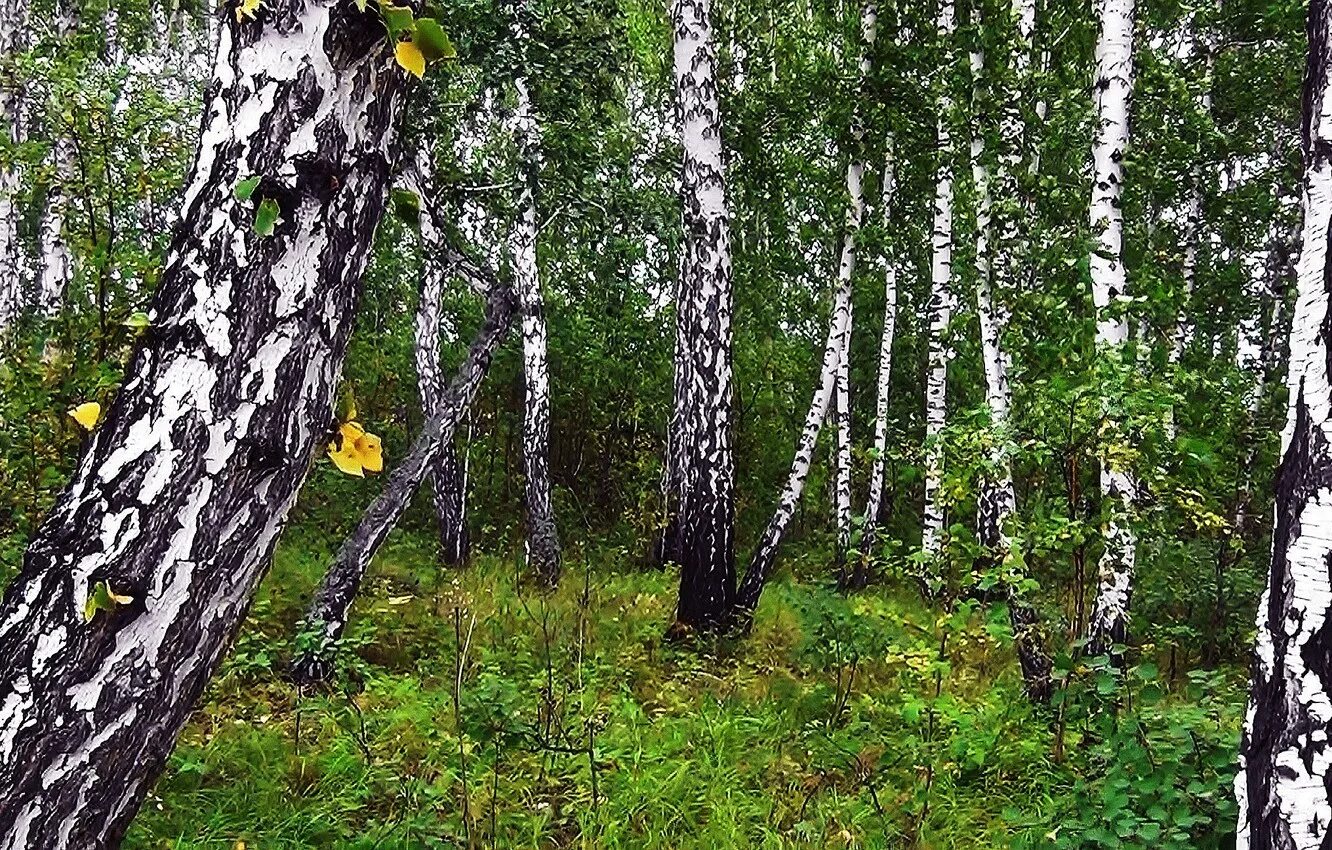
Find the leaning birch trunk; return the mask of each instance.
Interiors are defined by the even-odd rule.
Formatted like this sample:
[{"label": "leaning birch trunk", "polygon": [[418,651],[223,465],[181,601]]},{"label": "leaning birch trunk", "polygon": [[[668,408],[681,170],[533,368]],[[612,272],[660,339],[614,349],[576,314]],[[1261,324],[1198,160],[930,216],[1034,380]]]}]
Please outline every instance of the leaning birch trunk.
[{"label": "leaning birch trunk", "polygon": [[[22,188],[21,173],[15,163],[0,164],[0,332],[8,327],[25,309],[24,277],[24,256],[19,230],[20,213],[19,204]],[[0,4],[0,126],[8,136],[6,142],[15,151],[25,140],[24,106],[16,69],[17,57],[27,48],[29,8],[28,0],[15,0]]]},{"label": "leaning birch trunk", "polygon": [[1325,328],[1332,309],[1327,283],[1332,266],[1328,245],[1332,208],[1332,2],[1313,0],[1308,13],[1309,52],[1303,101],[1304,205],[1303,248],[1298,267],[1298,297],[1290,335],[1289,402],[1276,481],[1273,548],[1266,588],[1259,604],[1251,693],[1240,748],[1240,769],[1235,782],[1239,808],[1237,849],[1321,848],[1332,824],[1332,746],[1329,742],[1331,675],[1327,665],[1332,596],[1327,564],[1332,557],[1332,443],[1332,363]]},{"label": "leaning birch trunk", "polygon": [[[415,320],[414,356],[423,411],[426,419],[440,412],[445,400],[446,384],[441,368],[440,355],[445,327],[442,304],[448,268],[443,256],[443,240],[433,216],[433,205],[427,199],[419,217],[419,229],[424,258],[422,283]],[[452,567],[464,565],[470,556],[470,542],[466,518],[466,471],[459,459],[456,435],[445,441],[426,475],[431,487],[439,537],[439,558],[442,565]],[[432,164],[424,150],[417,158],[414,190],[419,198],[430,199]],[[456,342],[456,329],[450,325],[447,342]]]},{"label": "leaning birch trunk", "polygon": [[[1133,69],[1132,49],[1134,0],[1096,0],[1099,29],[1096,51],[1097,76],[1094,86],[1097,124],[1093,144],[1093,176],[1090,207],[1090,223],[1094,241],[1090,257],[1091,285],[1097,320],[1096,343],[1101,357],[1119,357],[1128,336],[1128,323],[1122,315],[1113,315],[1126,291],[1126,275],[1122,260],[1123,224],[1121,201],[1124,172],[1123,163],[1129,139],[1129,118]],[[1135,489],[1129,471],[1115,464],[1113,442],[1118,439],[1118,426],[1105,399],[1105,423],[1100,454],[1100,486],[1103,499],[1108,502],[1109,517],[1104,530],[1104,550],[1100,558],[1098,585],[1088,636],[1088,652],[1093,655],[1104,654],[1126,640],[1136,543],[1131,523]]]},{"label": "leaning birch trunk", "polygon": [[300,655],[292,663],[291,677],[300,684],[326,680],[332,675],[336,643],[346,628],[351,608],[370,563],[385,538],[396,525],[444,447],[450,443],[489,368],[491,358],[510,328],[517,300],[511,290],[487,275],[488,294],[484,320],[460,369],[401,462],[391,472],[386,483],[339,550],[316,591],[302,623],[303,645]]},{"label": "leaning birch trunk", "polygon": [[[846,179],[849,199],[841,257],[820,374],[795,452],[787,482],[779,498],[778,506],[759,539],[736,596],[735,623],[740,630],[749,630],[765,584],[773,569],[782,538],[800,500],[823,423],[846,375],[852,324],[852,285],[859,231],[865,212],[863,188],[864,163],[862,157],[864,127],[858,110],[853,116],[851,126],[854,149],[848,166]],[[877,35],[877,7],[871,2],[863,6],[861,23],[860,96],[865,97],[867,78],[870,72],[871,50]],[[846,450],[845,512],[849,546],[850,509],[849,443]],[[845,552],[840,533],[843,482],[838,480],[839,553]],[[844,447],[839,443],[835,450],[840,454]]]},{"label": "leaning birch trunk", "polygon": [[[382,207],[396,128],[410,84],[385,45],[381,19],[340,0],[271,0],[253,22],[231,22],[220,38],[195,165],[150,314],[153,323],[130,361],[124,386],[89,439],[71,481],[40,528],[0,606],[0,848],[111,848],[117,846],[239,625],[266,567],[315,451],[325,445],[363,271]],[[275,199],[283,212],[272,237],[260,237],[252,228],[258,199]],[[133,599],[85,616],[87,603],[99,587]],[[251,202],[235,198],[235,185],[254,174],[262,178]]]},{"label": "leaning birch trunk", "polygon": [[677,324],[689,366],[677,372],[686,382],[676,386],[677,447],[679,504],[674,549],[682,571],[673,633],[692,630],[715,631],[726,627],[735,591],[734,524],[734,462],[732,448],[732,267],[715,52],[711,29],[711,0],[673,0],[670,17],[674,33],[673,72],[683,151],[680,185],[684,239],[679,275]]},{"label": "leaning birch trunk", "polygon": [[[552,587],[558,583],[561,569],[561,553],[553,507],[549,466],[550,394],[546,325],[537,252],[538,227],[536,193],[540,156],[539,127],[526,80],[520,77],[515,82],[516,108],[514,117],[515,131],[521,158],[519,212],[511,234],[511,264],[521,317],[525,390],[523,442],[524,485],[526,516],[525,552],[528,571],[542,584]],[[526,43],[526,32],[519,25],[519,41]]]},{"label": "leaning birch trunk", "polygon": [[[874,433],[869,479],[869,489],[860,544],[860,569],[867,570],[877,547],[878,528],[884,511],[885,466],[888,447],[888,419],[892,358],[897,312],[897,260],[892,244],[885,244],[883,256],[884,278],[884,312],[879,350]],[[881,215],[885,240],[891,239],[891,219],[896,183],[893,159],[893,142],[891,136],[887,141],[882,181]]]},{"label": "leaning birch trunk", "polygon": [[953,308],[952,278],[953,176],[951,127],[953,104],[949,93],[952,44],[956,24],[953,0],[940,0],[937,28],[945,59],[939,76],[936,162],[936,187],[933,205],[931,285],[928,307],[928,361],[925,398],[925,497],[922,542],[923,553],[932,561],[941,553],[945,520],[942,487],[944,457],[942,435],[946,422],[946,394],[948,369],[951,353],[947,336]]}]

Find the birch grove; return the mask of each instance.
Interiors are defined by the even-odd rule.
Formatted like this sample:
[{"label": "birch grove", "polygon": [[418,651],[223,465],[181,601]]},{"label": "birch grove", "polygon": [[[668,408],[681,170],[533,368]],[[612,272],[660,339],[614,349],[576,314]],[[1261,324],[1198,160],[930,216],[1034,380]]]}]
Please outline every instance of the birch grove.
[{"label": "birch grove", "polygon": [[1332,212],[1332,1],[879,3],[568,0],[16,0],[0,17],[0,850],[208,847],[875,847],[1207,850],[1332,847],[1327,631],[1332,533],[1321,529],[1332,404],[1328,252]]}]

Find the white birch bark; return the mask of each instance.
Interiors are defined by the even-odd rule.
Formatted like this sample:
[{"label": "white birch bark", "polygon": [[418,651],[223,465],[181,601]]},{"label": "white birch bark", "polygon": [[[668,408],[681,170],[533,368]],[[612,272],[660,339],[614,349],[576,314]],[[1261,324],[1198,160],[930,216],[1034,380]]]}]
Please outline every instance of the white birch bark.
[{"label": "white birch bark", "polygon": [[[435,219],[433,160],[424,147],[416,158],[416,170],[408,179],[409,186],[421,199],[419,227],[423,256],[422,283],[415,320],[415,340],[414,357],[423,412],[426,418],[437,415],[446,403],[446,385],[440,361],[441,345],[458,343],[457,328],[444,317],[442,301],[451,264],[440,227]],[[431,487],[439,540],[439,556],[442,566],[453,567],[464,565],[470,557],[470,538],[467,526],[467,479],[465,462],[460,462],[455,432],[443,441],[438,455],[430,465],[426,478]],[[472,280],[474,288],[480,282]],[[470,405],[465,415],[470,416]]]},{"label": "white birch bark", "polygon": [[733,387],[731,340],[733,311],[730,218],[726,189],[715,45],[712,37],[711,0],[672,0],[670,20],[674,31],[672,65],[683,153],[680,183],[684,240],[677,297],[677,356],[676,411],[677,513],[674,553],[682,571],[675,623],[685,630],[715,631],[727,626],[735,591],[734,526],[734,465],[731,428]]},{"label": "white birch bark", "polygon": [[[979,122],[984,113],[982,85],[985,57],[980,47],[970,51],[969,60],[973,85],[973,99],[970,161],[976,200],[975,293],[991,429],[988,473],[981,484],[978,500],[977,532],[981,545],[1003,557],[1008,548],[1006,525],[1016,506],[1009,454],[1006,448],[1011,400],[1008,357],[1002,345],[1002,335],[1007,322],[1007,312],[994,294],[991,263],[991,178],[985,156],[984,129]],[[1001,159],[996,181],[1003,192],[1017,188],[1009,176],[1017,158],[1010,155]],[[1001,237],[1001,250],[1017,244],[1016,223],[1007,215]],[[979,6],[972,6],[972,26],[979,32],[981,25]],[[1016,145],[1020,136],[1020,120],[1018,133],[1006,137]],[[1009,262],[1000,262],[1003,268],[1009,268]],[[1011,255],[1005,252],[1005,260],[1011,261]],[[1019,45],[1018,55],[1025,53]]]},{"label": "white birch bark", "polygon": [[[872,557],[877,545],[877,533],[884,509],[883,501],[884,495],[886,458],[888,447],[888,418],[892,357],[897,315],[897,259],[892,244],[885,244],[883,257],[884,287],[884,310],[879,349],[874,432],[869,478],[869,488],[861,540],[861,560]],[[891,238],[892,213],[896,189],[893,142],[891,136],[887,140],[882,180],[881,217],[886,241]]]},{"label": "white birch bark", "polygon": [[[1102,356],[1116,356],[1128,338],[1128,323],[1118,309],[1126,291],[1126,275],[1122,260],[1123,224],[1121,202],[1124,171],[1123,162],[1129,140],[1129,119],[1133,72],[1132,44],[1134,0],[1095,0],[1099,26],[1096,48],[1095,113],[1097,122],[1093,144],[1093,177],[1090,207],[1090,223],[1094,241],[1090,258],[1091,281],[1097,321],[1096,343]],[[1125,640],[1135,558],[1136,539],[1130,522],[1135,490],[1129,470],[1116,465],[1112,443],[1119,428],[1107,406],[1100,461],[1100,485],[1102,496],[1109,504],[1109,518],[1104,529],[1104,549],[1099,562],[1098,587],[1089,629],[1089,653],[1101,654]]]},{"label": "white birch bark", "polygon": [[[531,101],[527,80],[520,76],[514,82],[516,102],[513,127],[520,155],[518,215],[510,234],[510,260],[521,317],[525,392],[523,446],[526,520],[525,553],[528,569],[540,582],[552,586],[559,582],[561,555],[552,501],[549,462],[550,392],[547,352],[548,342],[537,250],[538,228],[536,196],[540,158],[540,128]],[[525,46],[529,40],[525,29],[519,21],[516,25],[518,43]]]},{"label": "white birch bark", "polygon": [[[40,309],[47,316],[54,316],[64,304],[68,288],[73,275],[73,259],[66,240],[65,231],[66,208],[68,204],[67,185],[73,179],[75,151],[72,140],[62,134],[54,139],[48,161],[48,166],[51,174],[40,229],[40,262],[38,274],[38,296]],[[75,30],[76,20],[74,13],[65,3],[59,3],[56,10],[56,30],[59,37],[64,40]]]},{"label": "white birch bark", "polygon": [[[26,308],[25,286],[26,264],[19,229],[20,212],[19,203],[23,188],[21,169],[16,162],[0,162],[0,332],[8,327]],[[16,57],[28,48],[29,4],[28,0],[0,3],[0,131],[6,134],[6,144],[14,151],[25,139],[25,120],[23,99],[16,71]]]},{"label": "white birch bark", "polygon": [[[799,503],[822,425],[835,398],[847,396],[841,388],[847,379],[852,322],[852,293],[859,232],[865,214],[863,145],[864,129],[859,104],[851,122],[854,149],[848,163],[846,182],[849,201],[837,280],[820,374],[795,451],[790,472],[776,509],[757,543],[736,598],[736,619],[742,630],[750,625],[764,586],[773,568],[782,537]],[[849,437],[839,438],[835,451],[837,455],[847,454],[844,461],[838,460],[837,487],[838,552],[843,556],[849,544],[851,514]],[[877,35],[877,7],[872,1],[862,7],[859,70],[861,82],[858,97],[866,97],[865,82],[871,70],[871,51]],[[846,538],[842,538],[843,516],[845,520]]]},{"label": "white birch bark", "polygon": [[948,369],[952,354],[947,336],[953,312],[952,271],[953,204],[952,122],[954,106],[949,90],[949,76],[956,23],[953,0],[940,0],[937,29],[943,53],[938,89],[936,186],[933,204],[931,282],[928,310],[928,356],[925,399],[925,493],[922,548],[927,557],[933,559],[941,553],[946,516],[942,490],[944,463],[942,435],[946,422],[946,397]]},{"label": "white birch bark", "polygon": [[1298,297],[1291,327],[1288,414],[1282,436],[1282,461],[1277,474],[1272,554],[1266,588],[1259,604],[1251,693],[1240,748],[1240,768],[1235,784],[1239,807],[1237,850],[1315,850],[1325,846],[1332,827],[1332,750],[1328,734],[1332,716],[1332,588],[1327,565],[1332,557],[1332,363],[1326,331],[1330,310],[1328,283],[1332,270],[1328,243],[1332,208],[1332,6],[1325,0],[1313,0],[1308,13],[1309,52],[1303,102],[1304,203],[1303,248],[1298,267]]},{"label": "white birch bark", "polygon": [[[220,38],[195,163],[145,333],[126,370],[126,382],[85,444],[78,467],[24,555],[23,566],[0,601],[0,848],[56,850],[117,847],[244,616],[315,452],[325,445],[362,274],[382,207],[396,131],[410,83],[386,50],[382,21],[340,0],[269,0],[258,21],[230,22]],[[254,233],[255,202],[236,199],[235,184],[253,174],[262,177],[255,197],[281,198],[276,232],[265,238]],[[99,581],[134,600],[86,620],[84,606]]]}]

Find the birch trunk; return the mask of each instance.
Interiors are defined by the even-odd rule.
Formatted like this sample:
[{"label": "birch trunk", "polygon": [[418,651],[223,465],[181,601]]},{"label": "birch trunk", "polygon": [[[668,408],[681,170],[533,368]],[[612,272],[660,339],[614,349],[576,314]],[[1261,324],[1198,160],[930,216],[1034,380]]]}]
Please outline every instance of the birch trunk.
[{"label": "birch trunk", "polygon": [[734,465],[732,449],[732,266],[715,51],[711,28],[711,0],[672,0],[671,17],[673,32],[673,73],[683,152],[680,184],[684,241],[677,294],[677,355],[686,362],[677,366],[675,394],[677,514],[674,551],[682,570],[674,631],[715,631],[726,627],[735,592],[734,531]]},{"label": "birch trunk", "polygon": [[[874,433],[869,479],[869,489],[860,546],[862,569],[866,569],[877,548],[878,529],[884,510],[885,465],[888,446],[888,415],[892,358],[897,312],[897,262],[893,247],[885,245],[883,258],[884,276],[884,312],[879,350]],[[881,215],[886,239],[890,238],[892,207],[896,190],[896,181],[893,158],[893,142],[891,137],[887,141],[882,183]]]},{"label": "birch trunk", "polygon": [[1308,15],[1309,52],[1303,102],[1304,201],[1303,248],[1298,267],[1298,297],[1291,327],[1288,413],[1282,437],[1282,460],[1277,472],[1272,555],[1267,584],[1258,608],[1252,687],[1240,749],[1240,769],[1235,782],[1239,808],[1237,847],[1243,850],[1301,850],[1323,847],[1332,825],[1332,755],[1328,735],[1332,673],[1327,662],[1332,648],[1332,589],[1327,566],[1332,553],[1332,364],[1325,329],[1330,311],[1328,281],[1332,266],[1328,249],[1332,204],[1332,5],[1327,0],[1312,0]]},{"label": "birch trunk", "polygon": [[[426,418],[436,415],[445,403],[446,384],[440,365],[441,343],[456,343],[456,328],[445,324],[442,308],[448,265],[440,255],[447,253],[433,214],[434,204],[424,199],[433,198],[433,164],[424,152],[417,157],[414,191],[423,199],[420,221],[420,234],[424,257],[422,284],[415,319],[415,364],[417,372],[419,393]],[[433,502],[439,535],[439,559],[444,567],[464,566],[471,554],[466,515],[467,484],[465,466],[460,462],[456,434],[443,442],[439,453],[428,469],[427,479],[432,488]]]},{"label": "birch trunk", "polygon": [[937,29],[944,56],[940,76],[937,126],[936,183],[932,237],[931,287],[928,308],[928,360],[925,399],[925,499],[922,540],[922,549],[928,558],[935,559],[942,549],[945,514],[942,491],[943,461],[942,433],[946,423],[946,389],[951,349],[946,336],[951,322],[953,299],[951,288],[952,266],[953,210],[952,118],[953,104],[949,89],[955,27],[955,10],[952,0],[940,0]]},{"label": "birch trunk", "polygon": [[[523,442],[526,514],[525,552],[528,571],[542,584],[553,587],[558,583],[561,569],[561,554],[552,501],[549,464],[550,392],[547,352],[548,333],[545,319],[537,250],[538,227],[536,195],[540,157],[540,132],[526,79],[519,77],[514,84],[516,98],[515,133],[521,158],[519,212],[511,234],[511,264],[521,316],[525,396]],[[519,24],[519,40],[524,43],[527,39],[525,30]]]},{"label": "birch trunk", "polygon": [[[364,265],[382,208],[396,128],[410,83],[387,51],[379,18],[338,0],[271,0],[256,22],[231,22],[220,38],[195,166],[150,315],[154,323],[130,361],[124,386],[89,439],[70,483],[39,530],[0,605],[0,848],[107,848],[117,846],[248,607],[315,451],[324,445]],[[277,199],[283,213],[273,236],[264,239],[253,233],[254,203],[235,199],[235,184],[250,175],[263,176],[255,196]],[[134,600],[85,622],[84,605],[99,581]]]},{"label": "birch trunk", "polygon": [[[65,220],[68,201],[66,186],[73,179],[75,151],[72,140],[62,134],[54,140],[48,162],[52,177],[47,188],[40,229],[40,263],[38,275],[38,295],[40,310],[48,317],[57,314],[65,302],[68,288],[73,275],[73,260],[65,238]],[[58,37],[64,42],[76,29],[76,13],[64,2],[57,4],[55,28]]]},{"label": "birch trunk", "polygon": [[[311,640],[305,651],[292,662],[292,677],[296,682],[309,683],[325,680],[332,675],[335,646],[347,624],[351,608],[365,574],[380,545],[396,525],[446,445],[450,443],[489,368],[490,360],[510,328],[517,300],[512,291],[487,275],[488,294],[484,322],[470,347],[462,366],[401,462],[394,467],[382,491],[368,507],[352,533],[345,540],[316,591],[304,619],[303,630]],[[452,252],[451,260],[461,258]]]},{"label": "birch trunk", "polygon": [[[1094,90],[1097,124],[1093,146],[1093,178],[1090,207],[1090,221],[1094,242],[1089,261],[1094,304],[1097,312],[1097,347],[1103,356],[1116,357],[1128,338],[1128,323],[1118,311],[1118,302],[1126,292],[1126,276],[1122,260],[1123,223],[1121,200],[1124,171],[1123,162],[1129,139],[1129,117],[1132,83],[1133,0],[1096,0],[1099,29],[1096,51],[1097,74]],[[1100,485],[1102,496],[1109,504],[1109,515],[1104,532],[1104,550],[1100,558],[1097,594],[1089,627],[1088,651],[1095,656],[1126,640],[1136,543],[1131,521],[1135,489],[1128,470],[1115,465],[1112,442],[1117,439],[1118,426],[1107,403],[1100,459]]]},{"label": "birch trunk", "polygon": [[[787,482],[779,498],[777,508],[761,535],[736,596],[735,622],[742,631],[749,628],[765,584],[773,569],[782,538],[800,500],[821,429],[833,399],[848,397],[849,357],[852,322],[852,288],[859,233],[865,211],[863,180],[865,166],[863,160],[864,127],[859,104],[851,120],[853,151],[848,166],[846,180],[849,201],[837,281],[819,379],[798,440]],[[837,480],[838,550],[840,557],[849,547],[850,522],[849,429],[845,441],[840,435],[835,451],[839,455]],[[877,35],[877,7],[871,2],[862,7],[859,97],[863,100],[866,95],[866,82],[871,69],[871,51]],[[842,537],[843,515],[845,519],[846,539]]]},{"label": "birch trunk", "polygon": [[[20,214],[19,203],[22,190],[21,172],[17,163],[7,162],[0,165],[0,332],[8,327],[25,309],[24,274],[24,255],[19,228]],[[16,66],[17,56],[28,48],[29,0],[14,0],[0,4],[0,81],[0,131],[7,134],[6,144],[14,151],[25,141],[25,121],[23,100],[17,77]]]},{"label": "birch trunk", "polygon": [[[1011,360],[1001,341],[1010,316],[1002,300],[1015,290],[1016,271],[1028,252],[1029,243],[1015,209],[1000,217],[996,242],[991,244],[992,213],[989,170],[985,158],[983,128],[976,126],[971,133],[971,165],[977,200],[976,295],[986,386],[986,397],[993,433],[987,475],[978,498],[977,530],[979,542],[988,551],[990,559],[1003,570],[1009,617],[1027,696],[1035,702],[1046,702],[1050,698],[1052,663],[1044,647],[1036,610],[1017,590],[1021,576],[1006,574],[1011,544],[1007,526],[1017,507],[1008,442],[1012,400],[1009,379]],[[999,157],[994,182],[1002,199],[1016,198],[1021,193],[1018,178],[1025,132],[1016,97],[1029,83],[1031,41],[1035,23],[1035,6],[1028,0],[1016,0],[1012,11],[1017,25],[1012,87],[1002,98],[1000,136],[1008,144]],[[981,104],[985,56],[978,48],[970,53],[974,103]],[[972,26],[980,32],[979,7],[972,7]],[[979,106],[973,107],[973,119],[985,113]]]},{"label": "birch trunk", "polygon": [[[1002,336],[1006,321],[1006,312],[995,298],[992,283],[990,234],[992,221],[989,167],[985,160],[984,128],[978,122],[984,113],[982,87],[984,68],[984,52],[978,48],[971,51],[969,59],[973,80],[973,125],[970,152],[971,168],[976,197],[975,293],[986,384],[986,399],[990,414],[992,434],[988,470],[978,497],[977,533],[981,545],[1002,558],[1008,548],[1006,525],[1015,508],[1015,496],[1009,455],[1006,449],[1008,420],[1011,407],[1008,358],[1002,346]],[[1002,192],[1016,188],[1008,177],[1011,157],[1002,162],[996,178]],[[972,9],[972,25],[979,32],[981,25],[978,6]],[[1010,232],[1005,232],[1004,247],[1017,243],[1017,238]],[[1005,229],[1014,228],[1009,216],[1005,220]],[[1016,141],[1017,135],[1007,137]]]}]

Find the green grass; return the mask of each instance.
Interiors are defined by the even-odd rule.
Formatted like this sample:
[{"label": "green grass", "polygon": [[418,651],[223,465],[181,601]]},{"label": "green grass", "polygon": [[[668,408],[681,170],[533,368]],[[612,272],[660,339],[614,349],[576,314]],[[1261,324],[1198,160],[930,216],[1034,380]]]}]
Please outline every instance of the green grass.
[{"label": "green grass", "polygon": [[[426,541],[401,534],[383,551],[357,604],[336,689],[301,695],[280,676],[305,596],[325,567],[328,547],[308,534],[292,534],[284,545],[230,657],[208,691],[125,844],[127,848],[310,848],[555,847],[658,848],[918,847],[925,848],[1037,847],[1055,843],[1072,813],[1100,791],[1086,720],[1079,729],[1048,708],[1037,713],[1023,700],[1000,611],[977,610],[942,618],[911,595],[874,591],[846,600],[814,580],[787,577],[770,588],[749,640],[683,647],[661,641],[675,601],[672,575],[628,569],[617,554],[570,564],[560,591],[546,597],[514,580],[515,564],[483,557],[469,570],[438,573]],[[1211,724],[1222,747],[1231,739],[1241,709],[1237,689],[1189,728]],[[1115,835],[1066,842],[1058,846],[1136,846]],[[821,575],[825,566],[810,558],[794,572]],[[1055,759],[1061,727],[1064,758]]]}]

